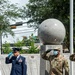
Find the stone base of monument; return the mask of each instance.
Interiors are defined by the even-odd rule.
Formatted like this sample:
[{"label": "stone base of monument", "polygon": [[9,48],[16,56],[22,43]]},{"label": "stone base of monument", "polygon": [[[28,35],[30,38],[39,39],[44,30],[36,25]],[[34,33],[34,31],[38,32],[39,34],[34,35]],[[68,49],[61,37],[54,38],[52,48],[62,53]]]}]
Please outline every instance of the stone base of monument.
[{"label": "stone base of monument", "polygon": [[[40,57],[40,70],[40,75],[49,75],[50,65],[49,61],[47,61],[43,59]],[[42,45],[41,48],[40,52],[40,56],[41,56],[41,55],[43,52],[48,50],[49,49],[53,49],[57,47],[59,47],[61,50],[61,55],[63,51],[62,48],[63,50],[62,45]]]}]

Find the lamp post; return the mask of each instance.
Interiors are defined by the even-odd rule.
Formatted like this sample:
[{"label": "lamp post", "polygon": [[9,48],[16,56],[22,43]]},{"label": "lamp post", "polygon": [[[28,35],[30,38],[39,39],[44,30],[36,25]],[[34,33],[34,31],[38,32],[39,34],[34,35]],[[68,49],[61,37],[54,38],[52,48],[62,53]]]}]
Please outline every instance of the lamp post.
[{"label": "lamp post", "polygon": [[[71,0],[70,1],[70,54],[73,54],[73,2],[75,1]],[[70,61],[70,75],[73,75],[73,63],[74,62]]]},{"label": "lamp post", "polygon": [[22,22],[17,22],[14,24],[10,25],[11,30],[12,29],[16,29],[16,26],[20,26],[28,22],[24,22],[20,21]]},{"label": "lamp post", "polygon": [[12,26],[20,26],[28,22],[24,22],[20,21],[22,22],[16,22],[15,24],[9,25]]}]

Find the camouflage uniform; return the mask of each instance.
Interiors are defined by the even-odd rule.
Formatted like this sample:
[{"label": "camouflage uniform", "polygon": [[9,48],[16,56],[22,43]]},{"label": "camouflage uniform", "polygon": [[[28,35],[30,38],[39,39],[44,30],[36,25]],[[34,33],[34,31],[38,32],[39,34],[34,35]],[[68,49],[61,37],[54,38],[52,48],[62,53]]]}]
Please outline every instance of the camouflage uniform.
[{"label": "camouflage uniform", "polygon": [[42,58],[46,60],[49,60],[50,64],[50,71],[49,75],[63,75],[63,67],[65,70],[65,75],[69,75],[69,66],[67,60],[61,55],[59,55],[59,57],[52,56],[48,53],[44,52],[42,55]]}]

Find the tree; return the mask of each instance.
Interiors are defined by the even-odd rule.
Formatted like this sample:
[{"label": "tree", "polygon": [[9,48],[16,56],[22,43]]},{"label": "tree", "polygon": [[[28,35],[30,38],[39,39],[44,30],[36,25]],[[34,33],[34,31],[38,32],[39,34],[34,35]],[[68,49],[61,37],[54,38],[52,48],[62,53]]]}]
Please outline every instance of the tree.
[{"label": "tree", "polygon": [[12,4],[7,0],[0,0],[0,37],[4,32],[4,35],[7,35],[7,31],[8,32],[13,35],[13,33],[10,28],[10,21],[15,21],[15,20],[20,18],[24,19],[25,18],[24,15],[23,10],[25,9],[23,7],[21,8],[16,5],[18,4]]},{"label": "tree", "polygon": [[[1,37],[2,39],[2,35],[6,35],[7,37],[7,33],[11,33],[9,34],[13,35],[15,34],[11,31],[10,22],[11,21],[15,21],[15,20],[20,18],[23,19],[25,18],[24,13],[23,9],[24,10],[26,9],[22,7],[23,8],[18,7],[17,4],[12,4],[7,0],[0,0],[0,48],[1,50],[2,41]],[[1,53],[2,53],[2,52],[1,51]]]},{"label": "tree", "polygon": [[28,18],[28,22],[27,22],[30,27],[33,27],[38,28],[38,27],[40,24],[41,23],[45,20],[51,18],[55,18],[59,20],[65,25],[66,31],[66,38],[65,39],[66,45],[69,49],[69,29],[70,31],[69,27],[70,23],[69,25],[70,21],[70,13],[69,15],[70,10],[69,12],[70,8],[69,5],[70,7],[70,2],[67,0],[29,0],[29,2],[26,6],[26,18]]}]

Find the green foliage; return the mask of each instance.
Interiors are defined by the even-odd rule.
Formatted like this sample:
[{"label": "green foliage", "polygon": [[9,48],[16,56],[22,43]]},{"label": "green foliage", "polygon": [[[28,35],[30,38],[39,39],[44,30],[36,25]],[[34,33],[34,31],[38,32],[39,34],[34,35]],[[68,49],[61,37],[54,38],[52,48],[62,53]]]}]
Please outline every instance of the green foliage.
[{"label": "green foliage", "polygon": [[7,54],[11,52],[12,50],[10,47],[10,43],[5,43],[2,48],[4,55],[6,53]]},{"label": "green foliage", "polygon": [[26,53],[39,53],[39,49],[37,47],[36,48],[34,44],[36,41],[35,37],[34,37],[32,33],[30,37],[29,35],[29,39],[27,38],[23,38],[23,40],[22,40],[25,45],[25,46],[29,46],[29,50],[26,51]]},{"label": "green foliage", "polygon": [[15,43],[14,44],[15,47],[19,47],[23,46],[23,42],[19,40]]},{"label": "green foliage", "polygon": [[39,49],[34,45],[35,41],[34,37],[33,39],[33,34],[31,34],[31,36],[29,38],[30,42],[30,46],[28,52],[29,53],[39,53]]},{"label": "green foliage", "polygon": [[[69,45],[70,41],[69,43],[70,28],[69,25],[70,27],[70,13],[69,15],[70,11],[70,2],[67,0],[29,0],[29,2],[26,6],[26,18],[28,18],[28,25],[31,27],[38,28],[38,27],[40,24],[41,23],[45,20],[51,18],[55,18],[59,20],[65,25],[66,31],[66,38],[65,39],[66,45],[69,49]],[[74,27],[74,32],[75,30],[75,26]],[[75,7],[75,3],[74,1],[74,5]],[[73,23],[75,24],[75,22]],[[75,21],[75,18],[74,19]]]},{"label": "green foliage", "polygon": [[7,0],[0,0],[0,34],[1,36],[3,32],[5,36],[6,35],[7,37],[7,32],[13,35],[15,34],[11,31],[10,26],[10,21],[15,21],[15,20],[20,18],[23,19],[25,18],[24,13],[23,9],[24,11],[25,9],[25,7],[21,7],[21,8],[16,5],[18,4],[11,4],[11,2]]},{"label": "green foliage", "polygon": [[24,46],[30,46],[31,40],[29,39],[25,39],[21,40],[23,41]]},{"label": "green foliage", "polygon": [[23,41],[24,46],[30,46],[32,41],[34,41],[34,43],[39,43],[39,41],[38,36],[33,36],[33,34],[30,34],[32,35],[28,37],[30,38],[23,37],[22,43]]},{"label": "green foliage", "polygon": [[29,48],[28,53],[39,53],[39,49],[38,48],[34,46],[34,42],[31,42],[31,46]]},{"label": "green foliage", "polygon": [[[22,41],[19,40],[15,43],[14,44],[15,47],[20,47],[21,49],[20,53],[23,54],[28,54],[35,53],[39,53],[39,49],[34,45],[35,43],[34,44],[34,39],[32,38],[33,36],[34,35],[30,36],[30,38],[28,40],[26,39],[28,38],[25,39],[26,41],[23,41],[24,39]],[[10,43],[6,43],[6,41],[4,45],[3,43],[3,47],[2,50],[3,48],[3,53],[6,54],[11,52],[12,50],[10,48]],[[29,49],[25,50],[25,48],[23,51],[22,46],[29,46]],[[24,44],[24,42],[25,42],[25,43]]]},{"label": "green foliage", "polygon": [[44,0],[29,0],[29,2],[26,7],[27,9],[26,10],[26,14],[27,16],[25,17],[29,18],[28,22],[29,24],[32,23],[34,24],[32,24],[34,28],[34,25],[36,27],[35,23],[36,25],[37,23],[37,27],[38,27],[40,23],[46,19],[50,18],[54,18],[58,19],[64,23],[66,25],[67,24],[68,26],[69,22],[69,17],[70,19],[69,12],[69,1],[67,0],[61,0],[63,1],[57,0],[46,0],[48,1]]},{"label": "green foliage", "polygon": [[27,51],[28,50],[21,50],[20,53],[23,54],[28,54]]},{"label": "green foliage", "polygon": [[32,37],[35,43],[39,43],[40,41],[38,37],[39,36],[34,36]]}]

